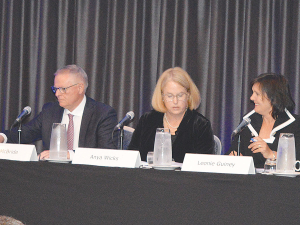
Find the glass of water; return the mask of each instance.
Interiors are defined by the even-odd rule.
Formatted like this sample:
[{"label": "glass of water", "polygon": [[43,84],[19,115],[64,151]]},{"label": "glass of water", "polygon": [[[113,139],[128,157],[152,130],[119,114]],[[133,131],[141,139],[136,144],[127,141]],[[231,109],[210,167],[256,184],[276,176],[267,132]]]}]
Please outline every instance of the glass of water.
[{"label": "glass of water", "polygon": [[147,154],[147,162],[149,166],[152,166],[153,164],[153,151],[149,152]]},{"label": "glass of water", "polygon": [[269,159],[266,159],[264,166],[264,173],[268,173],[271,174],[275,172],[276,172],[276,159],[271,158],[267,158]]},{"label": "glass of water", "polygon": [[67,148],[67,137],[66,124],[57,123],[53,123],[52,128],[50,143],[49,156],[50,159],[59,160],[66,160],[68,151]]},{"label": "glass of water", "polygon": [[154,153],[153,162],[154,166],[170,166],[172,163],[172,147],[171,138],[170,129],[166,128],[157,128],[156,133],[154,147]]}]

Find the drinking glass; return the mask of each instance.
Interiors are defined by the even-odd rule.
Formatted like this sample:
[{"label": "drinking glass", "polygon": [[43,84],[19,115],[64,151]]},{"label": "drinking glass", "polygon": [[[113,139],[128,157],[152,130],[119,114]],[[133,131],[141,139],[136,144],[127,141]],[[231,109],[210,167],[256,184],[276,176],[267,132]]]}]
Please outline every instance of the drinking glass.
[{"label": "drinking glass", "polygon": [[49,155],[50,159],[55,160],[67,160],[67,151],[68,153],[67,146],[67,139],[66,124],[57,123],[53,123],[52,128],[50,143],[50,148]]},{"label": "drinking glass", "polygon": [[288,133],[281,133],[280,136],[278,144],[277,155],[277,163],[276,172],[286,173],[295,172],[296,155],[295,150],[295,143],[294,134]]},{"label": "drinking glass", "polygon": [[266,159],[264,166],[264,173],[268,173],[271,174],[275,172],[276,172],[276,159],[271,158],[267,158],[269,159]]},{"label": "drinking glass", "polygon": [[153,164],[153,158],[154,152],[152,151],[150,152],[148,152],[147,155],[147,162],[149,166]]},{"label": "drinking glass", "polygon": [[171,138],[170,129],[166,128],[157,128],[155,137],[154,150],[154,155],[153,162],[154,166],[171,166],[172,162],[172,149]]}]

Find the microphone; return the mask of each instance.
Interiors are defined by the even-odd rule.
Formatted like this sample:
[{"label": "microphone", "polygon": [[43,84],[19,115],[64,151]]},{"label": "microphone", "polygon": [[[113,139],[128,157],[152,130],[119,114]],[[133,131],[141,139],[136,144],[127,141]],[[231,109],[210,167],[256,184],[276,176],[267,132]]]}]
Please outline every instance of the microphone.
[{"label": "microphone", "polygon": [[22,120],[31,113],[31,107],[28,106],[27,105],[19,115],[15,121],[14,122],[12,126],[12,127],[19,123],[21,123]]},{"label": "microphone", "polygon": [[134,118],[134,112],[132,111],[128,112],[127,112],[124,118],[115,126],[114,130],[116,130],[123,126]]},{"label": "microphone", "polygon": [[243,119],[243,120],[233,132],[231,136],[232,139],[236,134],[237,134],[241,132],[251,121],[251,120],[250,118],[247,118]]}]

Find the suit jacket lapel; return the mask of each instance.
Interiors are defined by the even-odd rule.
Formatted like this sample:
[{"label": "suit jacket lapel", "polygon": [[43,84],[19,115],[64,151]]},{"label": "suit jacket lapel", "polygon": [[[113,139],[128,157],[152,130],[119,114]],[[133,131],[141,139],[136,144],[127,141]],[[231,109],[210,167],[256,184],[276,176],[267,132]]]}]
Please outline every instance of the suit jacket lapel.
[{"label": "suit jacket lapel", "polygon": [[289,119],[286,114],[285,115],[279,116],[276,120],[274,124],[273,129],[277,127],[288,120]]},{"label": "suit jacket lapel", "polygon": [[271,135],[273,135],[274,136],[276,132],[287,126],[295,121],[295,119],[291,113],[286,109],[285,110],[286,113],[282,113],[275,122],[273,129],[271,133]]},{"label": "suit jacket lapel", "polygon": [[59,106],[59,107],[56,111],[53,116],[53,119],[54,123],[61,123],[63,115],[64,109],[65,108],[63,108]]},{"label": "suit jacket lapel", "polygon": [[79,147],[84,146],[85,146],[85,139],[86,135],[89,125],[91,119],[94,111],[94,105],[90,98],[88,96],[86,102],[86,103],[83,114],[81,123],[79,139]]}]

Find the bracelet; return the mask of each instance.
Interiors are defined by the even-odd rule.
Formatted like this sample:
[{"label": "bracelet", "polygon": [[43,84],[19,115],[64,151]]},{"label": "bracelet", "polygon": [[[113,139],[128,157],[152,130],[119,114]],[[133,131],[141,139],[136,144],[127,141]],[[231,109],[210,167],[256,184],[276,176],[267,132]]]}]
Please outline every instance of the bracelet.
[{"label": "bracelet", "polygon": [[275,160],[276,159],[275,152],[276,151],[272,151],[273,155],[273,159]]}]

